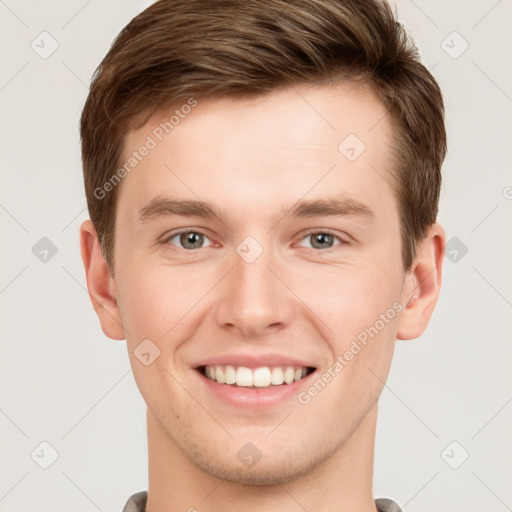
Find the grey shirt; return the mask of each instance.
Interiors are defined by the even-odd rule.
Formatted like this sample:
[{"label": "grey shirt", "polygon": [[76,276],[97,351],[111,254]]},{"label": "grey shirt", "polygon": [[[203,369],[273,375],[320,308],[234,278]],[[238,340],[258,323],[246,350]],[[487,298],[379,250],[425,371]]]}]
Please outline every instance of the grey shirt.
[{"label": "grey shirt", "polygon": [[[140,492],[133,494],[128,500],[124,507],[122,512],[145,512],[145,508],[147,500],[148,495],[147,491],[140,491]],[[393,500],[385,498],[379,498],[374,500],[378,511],[381,512],[403,512],[401,508]]]}]

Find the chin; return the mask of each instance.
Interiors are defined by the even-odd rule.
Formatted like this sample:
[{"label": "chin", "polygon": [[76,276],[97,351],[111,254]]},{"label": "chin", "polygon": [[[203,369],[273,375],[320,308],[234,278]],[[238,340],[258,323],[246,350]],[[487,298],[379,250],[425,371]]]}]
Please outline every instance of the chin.
[{"label": "chin", "polygon": [[286,462],[276,464],[274,461],[264,462],[263,458],[259,461],[251,468],[243,468],[241,463],[233,464],[223,463],[217,460],[204,460],[204,456],[193,461],[202,471],[216,478],[238,484],[244,485],[267,486],[283,484],[294,480],[310,472],[312,468],[309,464],[302,465],[296,462],[293,466]]},{"label": "chin", "polygon": [[[215,450],[208,450],[196,446],[192,449],[185,449],[184,452],[194,465],[204,472],[215,478],[242,485],[250,485],[265,486],[285,484],[310,473],[316,467],[333,455],[331,450],[329,453],[313,452],[306,453],[301,446],[289,446],[286,451],[273,449],[263,453],[260,459],[250,467],[245,467],[238,457],[238,453],[234,452],[232,457],[227,457],[225,451],[219,453]],[[315,457],[312,457],[311,453],[315,453]]]}]

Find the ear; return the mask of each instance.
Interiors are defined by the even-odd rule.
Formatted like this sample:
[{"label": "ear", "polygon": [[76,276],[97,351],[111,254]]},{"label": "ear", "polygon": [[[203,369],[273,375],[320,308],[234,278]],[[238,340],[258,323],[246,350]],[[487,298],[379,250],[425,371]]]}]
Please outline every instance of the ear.
[{"label": "ear", "polygon": [[115,283],[102,252],[94,226],[91,220],[85,220],[80,227],[80,239],[82,260],[85,268],[87,285],[90,298],[101,325],[102,330],[107,337],[117,340],[123,340],[125,337],[122,321],[115,293]]},{"label": "ear", "polygon": [[445,231],[438,223],[431,225],[424,239],[418,244],[415,258],[410,271],[406,274],[401,301],[404,307],[400,315],[397,334],[397,338],[403,340],[414,339],[420,336],[426,329],[433,312],[439,296],[442,277],[442,266],[445,249]]}]

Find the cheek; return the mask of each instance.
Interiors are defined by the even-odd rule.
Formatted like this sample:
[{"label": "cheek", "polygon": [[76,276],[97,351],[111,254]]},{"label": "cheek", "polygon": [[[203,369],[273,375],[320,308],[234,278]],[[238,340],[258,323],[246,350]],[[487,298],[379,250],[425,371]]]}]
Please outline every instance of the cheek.
[{"label": "cheek", "polygon": [[[319,267],[316,272],[312,272],[307,281],[302,283],[304,297],[307,305],[324,323],[328,330],[327,335],[340,343],[340,350],[348,342],[366,328],[378,321],[380,317],[391,309],[388,320],[393,320],[395,316],[393,308],[393,304],[400,298],[401,284],[400,277],[393,268],[383,269],[375,265],[352,264],[336,267],[329,265],[324,268]],[[385,330],[394,322],[388,321]]]},{"label": "cheek", "polygon": [[126,339],[143,337],[158,339],[169,338],[171,332],[194,307],[209,288],[208,281],[185,269],[157,266],[141,270],[140,265],[134,264],[129,272],[129,265],[119,273],[119,280],[121,284],[118,288],[121,308],[126,328],[129,332]]}]

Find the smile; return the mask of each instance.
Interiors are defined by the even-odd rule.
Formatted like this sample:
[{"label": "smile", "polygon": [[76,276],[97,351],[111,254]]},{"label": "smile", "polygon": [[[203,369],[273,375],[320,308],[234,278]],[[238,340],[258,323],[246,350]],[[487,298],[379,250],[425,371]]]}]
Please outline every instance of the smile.
[{"label": "smile", "polygon": [[262,388],[286,385],[299,381],[314,371],[315,369],[311,367],[299,366],[265,366],[252,369],[245,366],[221,365],[206,365],[198,368],[201,373],[209,379],[218,383],[237,387],[258,388]]}]

